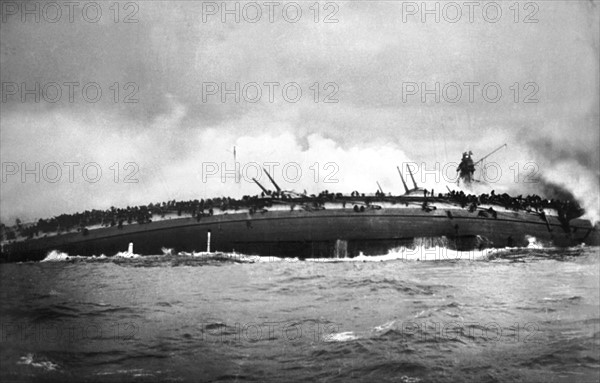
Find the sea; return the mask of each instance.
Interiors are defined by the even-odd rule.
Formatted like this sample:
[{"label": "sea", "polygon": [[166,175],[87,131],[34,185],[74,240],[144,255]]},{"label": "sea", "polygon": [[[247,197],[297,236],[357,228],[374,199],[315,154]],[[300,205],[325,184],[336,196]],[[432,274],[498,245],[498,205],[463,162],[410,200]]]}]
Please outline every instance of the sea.
[{"label": "sea", "polygon": [[600,381],[600,247],[563,248],[514,248],[463,254],[440,248],[394,253],[381,257],[362,256],[352,259],[316,259],[306,260],[233,254],[173,254],[169,252],[154,256],[120,254],[110,257],[85,258],[56,253],[41,262],[0,264],[0,381],[5,382],[490,382],[596,382]]}]

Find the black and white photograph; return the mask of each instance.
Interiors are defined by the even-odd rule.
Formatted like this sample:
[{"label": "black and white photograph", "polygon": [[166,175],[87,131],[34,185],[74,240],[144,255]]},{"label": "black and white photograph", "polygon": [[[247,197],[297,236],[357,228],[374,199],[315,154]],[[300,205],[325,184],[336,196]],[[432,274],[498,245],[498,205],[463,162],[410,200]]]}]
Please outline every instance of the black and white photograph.
[{"label": "black and white photograph", "polygon": [[256,1],[144,0],[0,0],[0,382],[398,382],[403,383],[600,382],[600,0],[415,0],[260,0]]}]

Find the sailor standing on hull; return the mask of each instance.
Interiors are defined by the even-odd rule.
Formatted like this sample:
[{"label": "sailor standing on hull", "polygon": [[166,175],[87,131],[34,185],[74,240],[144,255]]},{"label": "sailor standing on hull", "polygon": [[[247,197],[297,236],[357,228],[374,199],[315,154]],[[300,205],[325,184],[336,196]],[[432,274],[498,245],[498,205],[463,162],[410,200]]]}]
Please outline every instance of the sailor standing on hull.
[{"label": "sailor standing on hull", "polygon": [[481,163],[486,159],[503,148],[507,147],[507,144],[503,144],[485,156],[480,159],[476,162],[473,161],[472,156],[473,153],[471,151],[463,153],[462,159],[456,171],[459,172],[459,178],[456,184],[460,185],[461,178],[467,187],[474,181],[473,176],[475,170],[475,166]]},{"label": "sailor standing on hull", "polygon": [[459,180],[456,182],[459,186],[461,178],[466,186],[470,185],[473,179],[473,175],[475,171],[475,166],[472,157],[473,152],[469,151],[470,152],[464,152],[462,156],[461,162],[457,168],[457,172],[459,172]]}]

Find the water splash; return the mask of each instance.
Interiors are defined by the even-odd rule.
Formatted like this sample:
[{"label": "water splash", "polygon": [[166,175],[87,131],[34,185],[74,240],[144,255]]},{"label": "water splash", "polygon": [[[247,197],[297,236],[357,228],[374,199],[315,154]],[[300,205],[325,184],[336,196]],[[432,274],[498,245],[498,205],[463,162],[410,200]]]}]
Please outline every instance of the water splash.
[{"label": "water splash", "polygon": [[47,371],[53,371],[59,368],[59,365],[48,360],[44,358],[36,357],[36,355],[32,353],[28,353],[26,356],[22,356],[16,364],[23,365],[27,365],[38,368],[41,368]]},{"label": "water splash", "polygon": [[[165,264],[174,266],[184,264],[188,266],[224,263],[280,263],[284,264],[305,262],[316,263],[362,263],[385,262],[446,262],[469,261],[483,262],[506,258],[511,260],[515,255],[526,256],[533,251],[537,253],[541,250],[552,252],[559,248],[547,247],[535,237],[527,236],[529,244],[525,247],[515,247],[476,249],[467,251],[459,251],[443,246],[422,245],[411,247],[402,247],[391,249],[385,255],[366,255],[361,252],[358,256],[351,258],[308,258],[303,260],[296,258],[251,255],[234,252],[179,252],[175,254],[172,250],[155,255],[143,255],[126,252],[119,252],[113,256],[99,255],[87,256],[73,255],[55,250],[49,252],[46,258],[39,262],[114,262],[118,263],[131,262],[153,266]],[[563,248],[561,252],[574,253],[581,252],[585,245],[581,245],[567,249]]]},{"label": "water splash", "polygon": [[324,342],[343,342],[355,340],[360,338],[357,335],[350,331],[346,332],[331,334],[326,335],[322,338]]},{"label": "water splash", "polygon": [[526,235],[526,238],[528,242],[527,248],[530,249],[543,249],[544,247],[542,243],[538,242],[539,241],[535,237],[528,235]]},{"label": "water splash", "polygon": [[50,262],[67,261],[71,259],[71,257],[66,253],[55,250],[51,250],[44,259],[39,262]]},{"label": "water splash", "polygon": [[124,251],[126,252],[119,252],[113,256],[115,257],[113,258],[135,259],[143,257],[141,256],[143,255],[127,252],[129,251]]}]

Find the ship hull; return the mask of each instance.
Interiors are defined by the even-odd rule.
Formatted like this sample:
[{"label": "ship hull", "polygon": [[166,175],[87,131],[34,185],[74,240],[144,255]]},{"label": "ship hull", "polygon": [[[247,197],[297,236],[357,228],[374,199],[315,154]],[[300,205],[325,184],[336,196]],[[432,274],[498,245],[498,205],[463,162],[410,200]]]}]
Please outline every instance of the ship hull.
[{"label": "ship hull", "polygon": [[295,211],[285,210],[250,213],[220,214],[199,219],[182,218],[139,224],[90,230],[86,233],[71,233],[5,244],[2,251],[2,261],[6,262],[43,260],[52,249],[74,255],[113,255],[128,248],[129,243],[134,242],[134,253],[144,255],[161,254],[163,248],[189,252],[207,250],[209,231],[212,251],[235,252],[265,256],[312,258],[386,254],[391,248],[412,247],[418,244],[441,245],[460,250],[488,247],[527,246],[533,239],[547,246],[571,246],[579,244],[598,245],[600,241],[599,230],[586,220],[574,219],[567,228],[555,217],[549,215],[545,221],[538,215],[525,212],[498,212],[496,217],[483,217],[463,209],[439,209],[428,212],[419,208],[387,209],[368,209],[363,212],[340,208],[314,211]]}]

